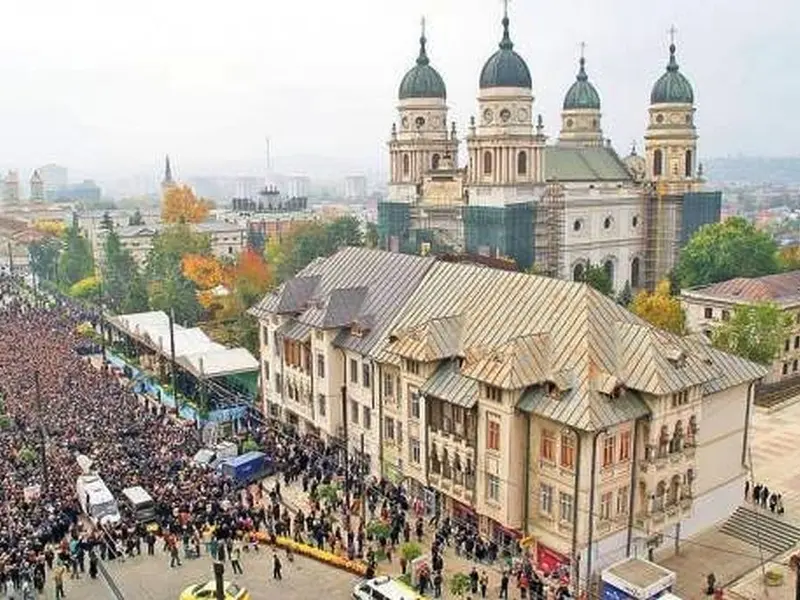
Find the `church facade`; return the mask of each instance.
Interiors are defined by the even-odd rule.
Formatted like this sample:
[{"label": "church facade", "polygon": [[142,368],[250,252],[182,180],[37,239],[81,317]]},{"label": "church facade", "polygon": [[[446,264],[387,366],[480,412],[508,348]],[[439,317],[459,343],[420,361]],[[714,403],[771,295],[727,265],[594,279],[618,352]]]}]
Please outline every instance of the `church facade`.
[{"label": "church facade", "polygon": [[[480,70],[477,112],[470,120],[464,140],[459,139],[455,122],[448,122],[446,83],[428,58],[424,28],[416,63],[404,76],[399,87],[398,120],[392,127],[389,148],[389,196],[379,204],[379,233],[383,249],[411,253],[465,253],[512,259],[519,267],[565,279],[581,280],[589,264],[605,267],[616,289],[650,287],[673,268],[680,248],[701,225],[719,220],[721,194],[703,191],[702,167],[698,161],[693,87],[679,69],[674,42],[670,45],[667,68],[652,88],[643,156],[634,150],[622,158],[603,135],[600,93],[588,78],[585,57],[581,56],[575,81],[565,94],[559,135],[551,143],[544,131],[542,116],[536,114],[531,73],[525,60],[514,50],[508,16],[503,16],[500,46]],[[463,164],[458,160],[463,141],[467,153]]]}]

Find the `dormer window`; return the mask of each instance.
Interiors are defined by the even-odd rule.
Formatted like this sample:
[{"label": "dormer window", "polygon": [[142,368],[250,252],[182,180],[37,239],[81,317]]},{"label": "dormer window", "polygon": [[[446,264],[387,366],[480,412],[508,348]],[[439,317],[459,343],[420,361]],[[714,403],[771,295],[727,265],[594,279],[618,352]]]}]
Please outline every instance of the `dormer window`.
[{"label": "dormer window", "polygon": [[406,359],[405,364],[407,372],[414,375],[419,375],[420,369],[420,362],[409,359]]},{"label": "dormer window", "polygon": [[545,392],[547,396],[553,397],[557,397],[559,393],[559,390],[555,383],[547,381],[544,385]]},{"label": "dormer window", "polygon": [[502,390],[498,387],[487,385],[485,388],[485,397],[488,399],[498,403],[502,401]]}]

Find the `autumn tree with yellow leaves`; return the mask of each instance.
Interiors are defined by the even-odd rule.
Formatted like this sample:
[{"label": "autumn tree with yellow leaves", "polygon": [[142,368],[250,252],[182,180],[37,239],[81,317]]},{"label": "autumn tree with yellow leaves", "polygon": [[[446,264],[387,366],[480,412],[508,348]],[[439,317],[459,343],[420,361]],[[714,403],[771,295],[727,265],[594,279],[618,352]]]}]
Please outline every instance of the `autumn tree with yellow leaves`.
[{"label": "autumn tree with yellow leaves", "polygon": [[670,295],[670,284],[668,280],[661,280],[653,292],[641,291],[635,296],[630,308],[633,313],[660,329],[679,334],[685,333],[685,314],[679,298]]},{"label": "autumn tree with yellow leaves", "polygon": [[173,186],[166,190],[162,203],[162,221],[172,224],[179,223],[200,223],[206,219],[212,206],[211,202],[202,198],[198,198],[188,185]]}]

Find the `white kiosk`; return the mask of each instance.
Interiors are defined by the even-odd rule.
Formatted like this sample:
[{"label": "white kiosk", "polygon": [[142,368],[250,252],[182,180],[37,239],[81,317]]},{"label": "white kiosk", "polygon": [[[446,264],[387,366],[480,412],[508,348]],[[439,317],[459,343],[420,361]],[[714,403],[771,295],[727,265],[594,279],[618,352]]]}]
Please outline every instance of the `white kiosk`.
[{"label": "white kiosk", "polygon": [[676,581],[675,573],[647,560],[631,557],[612,565],[603,571],[601,576],[602,584],[601,600],[629,600],[680,599],[673,595],[671,591]]}]

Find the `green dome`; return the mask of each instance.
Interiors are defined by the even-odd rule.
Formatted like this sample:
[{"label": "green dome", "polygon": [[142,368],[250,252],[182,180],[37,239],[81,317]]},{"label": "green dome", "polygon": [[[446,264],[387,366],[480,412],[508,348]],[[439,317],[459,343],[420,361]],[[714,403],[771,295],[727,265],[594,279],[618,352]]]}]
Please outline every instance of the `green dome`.
[{"label": "green dome", "polygon": [[651,104],[676,103],[692,104],[694,101],[692,86],[684,75],[679,72],[679,67],[675,57],[676,46],[672,43],[669,48],[670,52],[670,57],[666,72],[658,79],[653,88],[651,94]]},{"label": "green dome", "polygon": [[588,81],[588,77],[585,70],[585,59],[581,56],[580,63],[580,68],[576,80],[569,89],[565,97],[563,105],[563,110],[589,109],[600,110],[600,98],[598,93],[594,86]]},{"label": "green dome", "polygon": [[414,67],[406,73],[401,82],[398,95],[400,100],[411,98],[446,98],[446,88],[443,80],[439,73],[431,66],[426,51],[426,39],[424,35],[420,39],[420,52]]},{"label": "green dome", "polygon": [[504,34],[498,51],[488,59],[482,70],[480,77],[480,89],[499,87],[507,87],[532,89],[532,81],[529,69],[525,62],[513,49],[513,44],[510,39],[509,30],[509,20],[506,15],[503,20]]}]

